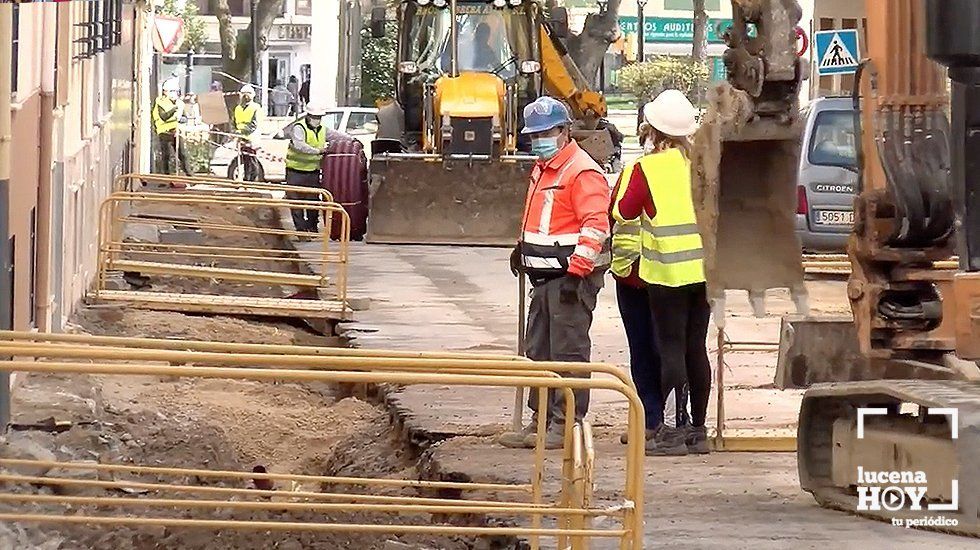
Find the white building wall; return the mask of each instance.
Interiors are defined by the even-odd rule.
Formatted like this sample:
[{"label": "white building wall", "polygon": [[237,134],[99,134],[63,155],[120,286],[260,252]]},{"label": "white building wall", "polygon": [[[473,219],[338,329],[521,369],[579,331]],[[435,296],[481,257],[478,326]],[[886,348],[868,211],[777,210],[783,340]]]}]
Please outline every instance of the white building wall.
[{"label": "white building wall", "polygon": [[88,59],[75,59],[63,26],[73,27],[84,20],[84,3],[76,3],[59,11],[58,74],[54,129],[55,139],[53,157],[59,180],[53,186],[61,192],[52,199],[60,203],[61,219],[54,222],[61,228],[56,230],[55,241],[60,241],[60,248],[53,250],[52,268],[60,269],[60,285],[56,290],[56,309],[61,315],[54,320],[54,330],[59,330],[88,291],[97,273],[100,206],[113,189],[114,179],[131,160],[134,119],[133,114],[134,89],[132,85],[135,27],[133,6],[127,3],[123,21],[123,41],[110,52],[98,53]]},{"label": "white building wall", "polygon": [[[862,58],[866,53],[864,42],[865,32],[865,0],[813,0],[811,28],[813,33],[828,26],[833,29],[852,28],[859,28],[859,48]],[[813,49],[810,50],[811,68],[810,99],[830,95],[849,94],[852,88],[853,80],[853,75],[839,75],[818,77],[816,72],[817,62]]]},{"label": "white building wall", "polygon": [[319,52],[311,67],[312,71],[311,78],[310,96],[311,102],[316,102],[326,106],[337,106],[337,65],[339,59],[340,45],[338,38],[340,34],[340,0],[329,2],[318,1],[313,3],[313,18],[317,23],[318,27],[313,34],[311,44],[313,51]]}]

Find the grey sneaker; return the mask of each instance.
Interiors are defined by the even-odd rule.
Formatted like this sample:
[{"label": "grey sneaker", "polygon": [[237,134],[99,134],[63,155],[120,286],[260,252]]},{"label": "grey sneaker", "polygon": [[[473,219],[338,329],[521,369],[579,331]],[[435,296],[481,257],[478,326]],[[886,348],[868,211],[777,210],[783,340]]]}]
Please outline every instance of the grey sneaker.
[{"label": "grey sneaker", "polygon": [[685,443],[686,431],[681,428],[675,428],[662,424],[656,430],[654,437],[647,440],[645,447],[645,454],[648,456],[683,456],[688,454],[688,450]]},{"label": "grey sneaker", "polygon": [[[556,422],[552,422],[548,427],[545,436],[545,449],[561,449],[564,445],[564,424],[560,424]],[[526,436],[523,443],[525,448],[535,448],[537,433],[533,427],[531,432]]]},{"label": "grey sneaker", "polygon": [[688,452],[692,454],[708,454],[710,450],[705,426],[696,427],[692,425],[687,427],[685,442]]},{"label": "grey sneaker", "polygon": [[536,432],[536,419],[532,418],[531,422],[524,426],[520,432],[509,431],[502,434],[497,438],[497,443],[505,447],[512,448],[528,448],[533,447],[533,444],[529,446],[524,443],[529,435],[533,436]]},{"label": "grey sneaker", "polygon": [[[619,438],[620,442],[624,445],[628,443],[628,431],[624,431]],[[645,439],[650,440],[656,434],[656,430],[647,429],[645,432]]]}]

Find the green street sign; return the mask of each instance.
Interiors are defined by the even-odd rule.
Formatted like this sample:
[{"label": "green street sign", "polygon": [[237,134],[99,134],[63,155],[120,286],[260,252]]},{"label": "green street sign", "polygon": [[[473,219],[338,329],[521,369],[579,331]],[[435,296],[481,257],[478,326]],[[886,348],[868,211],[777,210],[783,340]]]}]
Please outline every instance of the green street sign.
[{"label": "green street sign", "polygon": [[[693,18],[647,17],[644,20],[644,38],[646,43],[693,43],[694,27]],[[709,43],[723,43],[722,33],[733,24],[731,19],[709,18],[707,26],[707,39]],[[634,16],[621,16],[619,20],[619,26],[624,34],[638,34],[638,18]]]}]

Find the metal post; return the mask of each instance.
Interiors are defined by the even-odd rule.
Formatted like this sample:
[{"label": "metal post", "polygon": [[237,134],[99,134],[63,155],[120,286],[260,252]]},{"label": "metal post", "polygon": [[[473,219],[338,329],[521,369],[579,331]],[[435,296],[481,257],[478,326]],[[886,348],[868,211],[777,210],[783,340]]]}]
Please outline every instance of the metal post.
[{"label": "metal post", "polygon": [[186,55],[186,64],[187,68],[185,80],[185,94],[190,94],[191,92],[192,73],[193,59],[194,54],[193,50],[189,50]]},{"label": "metal post", "polygon": [[[526,328],[526,275],[520,272],[519,276],[518,327],[517,345],[518,355],[523,357],[526,353],[526,342],[525,338]],[[523,424],[523,410],[525,398],[525,387],[519,387],[515,389],[515,399],[512,423],[513,430],[517,432],[521,431]]]},{"label": "metal post", "polygon": [[644,51],[645,47],[645,25],[644,8],[648,1],[649,0],[637,0],[638,12],[638,30],[637,61],[642,63],[645,59],[645,55]]},{"label": "metal post", "polygon": [[723,435],[725,420],[724,393],[724,381],[725,353],[726,339],[724,329],[719,327],[717,337],[716,385],[716,393],[717,397],[716,406],[716,428],[717,432],[716,437],[715,450],[724,450],[724,440]]},{"label": "metal post", "polygon": [[251,26],[250,25],[251,33],[252,56],[251,59],[251,83],[254,85],[258,83],[258,57],[259,53],[257,28],[256,26],[257,0],[252,0],[250,4]]},{"label": "metal post", "polygon": [[[0,10],[0,328],[13,329],[13,268],[14,264],[13,251],[9,248],[10,239],[8,223],[9,205],[9,181],[11,169],[11,110],[10,106],[11,94],[12,50],[12,10]],[[5,372],[0,375],[0,433],[4,432],[10,417],[10,373]]]},{"label": "metal post", "polygon": [[450,38],[452,51],[451,52],[451,77],[455,77],[459,76],[458,67],[458,38],[457,15],[457,0],[450,0],[451,18]]}]

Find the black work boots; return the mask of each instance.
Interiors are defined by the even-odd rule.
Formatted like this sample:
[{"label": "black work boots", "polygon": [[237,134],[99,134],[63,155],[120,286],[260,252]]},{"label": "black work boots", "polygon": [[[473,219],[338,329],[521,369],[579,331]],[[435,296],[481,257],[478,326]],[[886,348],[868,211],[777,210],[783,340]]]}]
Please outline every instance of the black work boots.
[{"label": "black work boots", "polygon": [[[696,427],[689,425],[682,426],[678,428],[662,424],[656,428],[646,431],[645,452],[646,456],[683,456],[689,454],[708,454],[710,450],[705,426]],[[625,432],[620,438],[621,443],[626,444],[628,439]]]}]

